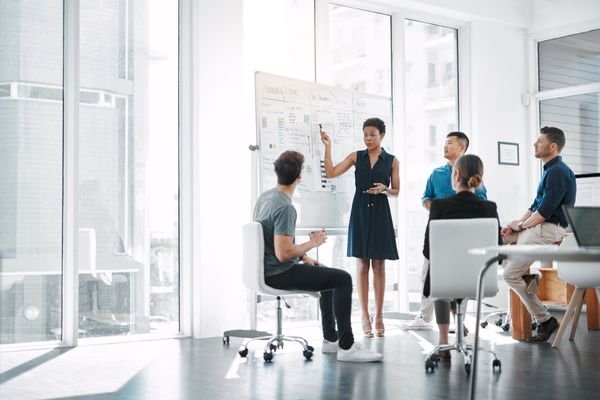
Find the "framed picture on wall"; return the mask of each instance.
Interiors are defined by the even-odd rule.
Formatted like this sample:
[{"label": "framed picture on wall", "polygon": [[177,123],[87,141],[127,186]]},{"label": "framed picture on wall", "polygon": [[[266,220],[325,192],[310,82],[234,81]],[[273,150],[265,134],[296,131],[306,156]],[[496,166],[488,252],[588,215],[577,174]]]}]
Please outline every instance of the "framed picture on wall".
[{"label": "framed picture on wall", "polygon": [[506,165],[519,165],[519,143],[503,142],[498,142],[498,163]]}]

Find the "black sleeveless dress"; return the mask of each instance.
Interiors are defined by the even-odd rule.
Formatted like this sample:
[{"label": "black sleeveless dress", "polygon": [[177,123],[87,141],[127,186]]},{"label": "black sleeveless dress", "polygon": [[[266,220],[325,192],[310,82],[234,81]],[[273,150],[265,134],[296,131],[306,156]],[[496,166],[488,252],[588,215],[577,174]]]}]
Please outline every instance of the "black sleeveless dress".
[{"label": "black sleeveless dress", "polygon": [[388,198],[385,194],[372,195],[364,192],[376,183],[381,183],[389,187],[392,164],[395,157],[383,149],[375,165],[371,169],[368,150],[357,151],[355,171],[355,187],[356,191],[353,200],[349,223],[347,256],[368,259],[382,259],[395,260],[399,258],[391,213]]}]

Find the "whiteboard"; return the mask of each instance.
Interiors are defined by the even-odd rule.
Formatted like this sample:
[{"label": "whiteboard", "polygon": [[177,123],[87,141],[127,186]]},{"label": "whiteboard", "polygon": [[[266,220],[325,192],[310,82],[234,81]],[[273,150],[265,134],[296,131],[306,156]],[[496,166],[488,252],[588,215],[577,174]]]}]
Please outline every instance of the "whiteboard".
[{"label": "whiteboard", "polygon": [[[277,185],[273,163],[284,150],[295,150],[305,155],[305,163],[301,181],[292,200],[298,213],[297,228],[328,228],[347,229],[354,190],[354,168],[339,177],[332,179],[325,178],[323,162],[325,150],[320,138],[319,123],[332,139],[332,157],[335,165],[353,151],[364,149],[362,126],[364,120],[373,117],[380,117],[386,123],[386,133],[382,145],[388,153],[393,153],[392,105],[391,98],[355,92],[341,88],[288,78],[260,72],[255,73],[257,137],[259,148],[258,176],[260,193]],[[390,197],[390,206],[395,210],[395,199]],[[395,221],[397,213],[392,212]]]}]

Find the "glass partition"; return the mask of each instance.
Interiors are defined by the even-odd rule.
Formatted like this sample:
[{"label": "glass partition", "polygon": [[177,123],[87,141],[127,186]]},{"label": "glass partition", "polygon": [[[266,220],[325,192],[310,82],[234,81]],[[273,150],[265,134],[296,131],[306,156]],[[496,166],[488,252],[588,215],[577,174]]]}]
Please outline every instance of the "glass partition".
[{"label": "glass partition", "polygon": [[[458,93],[457,30],[424,22],[405,20],[405,91],[406,106],[404,163],[407,169],[405,182],[402,182],[402,190],[406,192],[405,237],[404,251],[408,270],[409,301],[414,309],[420,303],[422,288],[420,278],[423,262],[422,252],[425,228],[428,220],[428,212],[422,205],[421,199],[424,192],[427,180],[434,168],[445,165],[447,161],[443,156],[443,148],[447,133],[459,129],[458,112]],[[466,132],[469,137],[471,132]]]},{"label": "glass partition", "polygon": [[0,302],[0,344],[6,344],[61,339],[62,305],[62,256],[63,90],[63,1],[49,0],[42,2],[4,2],[0,16],[0,188]]},{"label": "glass partition", "polygon": [[179,327],[178,128],[178,11],[177,2],[127,0],[109,3],[87,0],[81,2],[80,109],[79,148],[79,306],[80,336],[86,337],[163,332],[177,332]]}]

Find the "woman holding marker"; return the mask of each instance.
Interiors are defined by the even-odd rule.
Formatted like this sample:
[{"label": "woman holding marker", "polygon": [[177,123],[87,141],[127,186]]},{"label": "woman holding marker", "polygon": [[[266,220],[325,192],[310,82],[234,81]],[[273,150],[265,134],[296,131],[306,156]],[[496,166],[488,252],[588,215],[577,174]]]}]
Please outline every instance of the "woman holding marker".
[{"label": "woman holding marker", "polygon": [[[361,320],[363,332],[366,337],[383,336],[385,330],[382,317],[385,288],[385,260],[397,260],[398,256],[394,228],[387,196],[397,196],[399,192],[399,161],[380,146],[385,134],[385,124],[380,118],[370,118],[363,122],[363,136],[366,149],[353,152],[335,166],[332,162],[331,140],[328,134],[321,129],[321,139],[325,147],[324,165],[326,177],[333,178],[342,175],[353,166],[355,167],[355,193],[352,205],[348,233],[348,241],[347,256],[357,258],[357,285],[362,316]],[[375,295],[375,327],[374,332],[368,305],[369,269],[373,269],[373,283]]]}]

